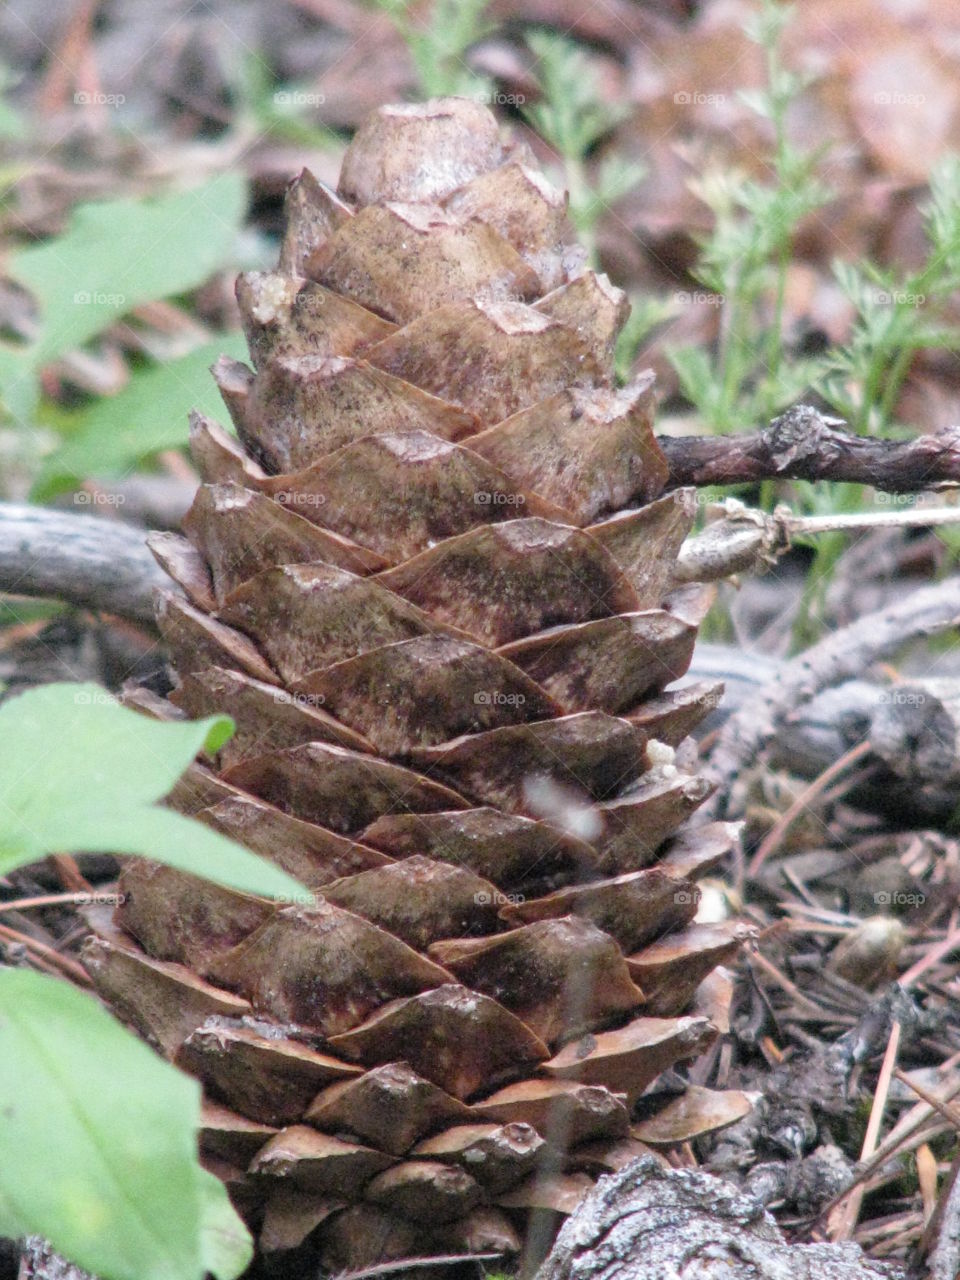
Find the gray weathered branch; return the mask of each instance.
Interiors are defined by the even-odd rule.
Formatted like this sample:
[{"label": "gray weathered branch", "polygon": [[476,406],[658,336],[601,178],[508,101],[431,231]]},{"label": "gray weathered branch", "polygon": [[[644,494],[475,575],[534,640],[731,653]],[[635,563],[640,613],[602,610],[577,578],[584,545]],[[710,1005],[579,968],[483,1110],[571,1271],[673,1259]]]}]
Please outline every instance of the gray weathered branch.
[{"label": "gray weathered branch", "polygon": [[714,581],[737,573],[762,572],[799,537],[837,531],[858,532],[873,529],[935,527],[960,523],[960,508],[919,506],[903,511],[871,511],[820,516],[799,516],[783,505],[769,513],[747,507],[736,499],[728,498],[708,508],[708,513],[717,516],[702,531],[687,538],[681,546],[675,569],[675,580],[680,583]]},{"label": "gray weathered branch", "polygon": [[725,722],[713,751],[708,773],[717,786],[716,801],[710,808],[723,808],[732,781],[780,731],[790,713],[813,698],[821,690],[860,675],[873,662],[892,653],[911,640],[943,631],[960,622],[960,576],[919,590],[836,631],[785,664]]},{"label": "gray weathered branch", "polygon": [[[98,519],[48,508],[0,503],[0,593],[55,597],[84,607],[140,621],[152,621],[151,596],[155,585],[172,587],[145,547],[143,529],[115,518]],[[891,524],[909,526],[960,523],[960,508],[921,508],[906,512],[802,518],[781,507],[771,514],[745,507],[733,498],[715,506],[718,518],[683,543],[676,564],[677,583],[713,581],[739,572],[760,571],[789,546],[795,535]]]},{"label": "gray weathered branch", "polygon": [[0,504],[0,593],[57,598],[74,605],[153,624],[153,587],[160,585],[170,588],[170,582],[144,544],[145,531],[117,520],[17,504]]},{"label": "gray weathered branch", "polygon": [[700,1172],[665,1169],[652,1157],[645,1157],[602,1179],[564,1224],[552,1252],[537,1275],[537,1280],[714,1280],[886,1280],[903,1274],[898,1268],[866,1259],[856,1244],[788,1244],[757,1198],[724,1181]]}]

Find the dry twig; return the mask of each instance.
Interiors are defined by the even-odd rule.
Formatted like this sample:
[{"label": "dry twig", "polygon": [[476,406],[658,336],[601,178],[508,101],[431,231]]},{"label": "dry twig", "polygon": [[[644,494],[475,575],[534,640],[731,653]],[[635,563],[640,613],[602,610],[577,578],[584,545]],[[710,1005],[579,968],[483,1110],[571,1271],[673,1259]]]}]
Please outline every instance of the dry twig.
[{"label": "dry twig", "polygon": [[892,492],[911,492],[945,482],[960,483],[960,427],[899,441],[858,436],[840,429],[843,420],[826,417],[809,405],[798,405],[774,420],[769,426],[757,432],[703,437],[657,437],[670,465],[670,487],[724,485],[773,479],[829,480],[864,484]]}]

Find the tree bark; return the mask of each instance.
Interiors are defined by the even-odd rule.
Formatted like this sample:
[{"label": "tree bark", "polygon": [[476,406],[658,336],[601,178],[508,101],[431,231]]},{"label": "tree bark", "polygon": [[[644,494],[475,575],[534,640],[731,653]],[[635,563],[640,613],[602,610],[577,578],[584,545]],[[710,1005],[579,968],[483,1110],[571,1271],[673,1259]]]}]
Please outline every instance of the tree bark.
[{"label": "tree bark", "polygon": [[793,1245],[785,1241],[776,1224],[757,1199],[729,1183],[697,1171],[666,1170],[652,1157],[645,1157],[600,1180],[565,1224],[535,1280],[786,1280],[886,1280],[904,1275],[898,1267],[868,1260],[854,1243]]}]

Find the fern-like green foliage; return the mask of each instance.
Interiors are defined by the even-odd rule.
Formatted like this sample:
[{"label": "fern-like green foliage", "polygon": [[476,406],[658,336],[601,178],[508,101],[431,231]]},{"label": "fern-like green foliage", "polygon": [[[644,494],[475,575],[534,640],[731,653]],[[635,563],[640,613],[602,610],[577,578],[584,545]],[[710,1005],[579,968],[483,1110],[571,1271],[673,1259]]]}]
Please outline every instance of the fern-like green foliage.
[{"label": "fern-like green foliage", "polygon": [[529,106],[525,113],[533,126],[566,159],[585,156],[599,139],[613,128],[626,114],[625,108],[608,106],[599,99],[595,80],[583,51],[573,40],[547,30],[528,33],[527,42],[536,59],[534,68],[543,94],[543,100]]},{"label": "fern-like green foliage", "polygon": [[626,117],[629,109],[602,101],[595,78],[583,50],[566,37],[544,30],[531,32],[526,40],[536,60],[533,68],[541,89],[541,99],[522,108],[528,121],[557,152],[562,165],[562,178],[569,193],[571,217],[595,266],[596,262],[595,226],[606,209],[635,186],[644,176],[645,166],[614,154],[605,157],[594,175],[588,175],[586,160],[592,149]]},{"label": "fern-like green foliage", "polygon": [[498,94],[492,81],[469,65],[468,51],[492,30],[485,17],[490,0],[434,0],[428,8],[408,0],[373,0],[375,6],[388,14],[404,38],[417,72],[421,96],[461,95],[492,105],[519,106],[531,125],[556,150],[561,182],[569,190],[571,216],[594,264],[596,260],[594,229],[605,209],[632,188],[644,176],[644,166],[614,154],[604,158],[595,174],[588,176],[586,160],[595,145],[628,114],[628,109],[603,102],[584,51],[573,41],[548,29],[531,31],[526,39],[534,59],[532,70],[542,91],[539,101],[527,104],[520,95]]},{"label": "fern-like green foliage", "polygon": [[489,100],[493,87],[491,81],[471,68],[465,59],[469,49],[486,35],[490,29],[484,18],[490,0],[434,0],[429,10],[419,13],[411,0],[375,0],[376,6],[389,15],[405,40],[418,75],[421,92],[426,97],[456,95]]},{"label": "fern-like green foliage", "polygon": [[760,181],[735,170],[709,170],[693,188],[714,214],[713,230],[701,240],[695,275],[722,308],[720,340],[714,352],[688,346],[668,351],[683,390],[709,430],[723,432],[767,421],[790,405],[810,386],[820,369],[812,360],[786,358],[783,327],[784,295],[794,236],[802,219],[827,202],[830,194],[815,172],[820,156],[797,148],[788,138],[786,123],[790,105],[808,82],[783,64],[781,45],[791,9],[775,0],[764,0],[746,31],[764,50],[767,79],[760,90],[740,94],[744,102],[771,125],[772,137],[767,180]]},{"label": "fern-like green foliage", "polygon": [[[122,198],[79,205],[72,211],[66,230],[53,238],[12,250],[5,269],[28,292],[36,307],[35,334],[30,342],[0,341],[0,417],[15,425],[22,452],[40,453],[38,425],[52,436],[70,439],[62,458],[47,458],[44,484],[53,476],[68,483],[78,476],[105,470],[124,471],[158,449],[186,444],[188,411],[204,401],[217,413],[220,406],[212,401],[207,365],[226,345],[242,354],[233,335],[209,334],[209,350],[201,340],[197,351],[165,362],[132,361],[130,383],[115,397],[99,397],[89,405],[65,407],[50,401],[42,392],[41,370],[67,353],[99,340],[106,329],[125,323],[140,304],[185,296],[226,266],[237,266],[245,253],[241,231],[247,208],[247,189],[242,173],[218,175],[186,190],[175,190],[148,198]],[[151,434],[132,410],[146,404],[155,429]],[[83,464],[71,471],[70,455]],[[85,442],[79,454],[73,436]],[[26,459],[37,469],[38,455]],[[256,258],[245,265],[261,265]]]},{"label": "fern-like green foliage", "polygon": [[266,134],[304,148],[319,149],[339,149],[345,145],[346,139],[316,119],[326,100],[321,88],[313,81],[306,83],[278,83],[264,59],[251,50],[246,57],[239,60],[232,79],[233,96],[236,103],[237,123],[239,128],[257,136]]},{"label": "fern-like green foliage", "polygon": [[886,434],[896,427],[895,408],[911,362],[918,351],[929,348],[960,351],[960,328],[945,316],[945,302],[960,289],[960,157],[953,155],[944,160],[931,175],[929,201],[924,211],[929,253],[920,269],[906,273],[867,262],[855,264],[838,261],[833,265],[837,280],[857,313],[848,345],[828,353],[818,387],[824,396],[861,434]]}]

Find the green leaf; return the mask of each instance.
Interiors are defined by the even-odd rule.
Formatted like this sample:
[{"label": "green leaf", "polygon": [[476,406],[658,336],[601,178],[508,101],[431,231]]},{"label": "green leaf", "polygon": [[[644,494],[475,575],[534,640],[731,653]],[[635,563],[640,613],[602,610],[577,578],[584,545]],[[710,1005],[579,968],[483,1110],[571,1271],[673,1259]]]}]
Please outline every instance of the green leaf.
[{"label": "green leaf", "polygon": [[34,418],[39,398],[39,389],[34,370],[23,349],[4,344],[0,344],[0,398],[4,411],[22,427],[28,427]]},{"label": "green leaf", "polygon": [[75,209],[66,233],[15,253],[9,265],[10,274],[32,291],[40,306],[43,329],[32,349],[33,364],[39,365],[83,343],[141,303],[177,294],[198,286],[230,259],[246,208],[245,180],[239,173],[221,174],[190,190],[170,193],[151,200],[124,199],[86,204]]},{"label": "green leaf", "polygon": [[196,1134],[200,1119],[199,1085],[160,1059],[87,996],[66,983],[25,970],[0,969],[0,1235],[40,1234],[76,1264],[107,1280],[201,1280],[208,1267],[222,1280],[235,1280],[250,1257],[249,1239],[222,1192],[216,1195],[198,1162]]},{"label": "green leaf", "polygon": [[221,353],[239,359],[247,354],[243,335],[230,333],[200,347],[188,355],[137,373],[127,387],[116,396],[99,398],[74,416],[73,430],[68,440],[45,461],[34,494],[35,499],[48,498],[53,491],[78,477],[119,475],[158,451],[181,447],[188,439],[188,412],[194,408],[215,417],[223,417],[224,407],[208,369]]},{"label": "green leaf", "polygon": [[704,416],[708,417],[715,401],[715,377],[708,353],[701,348],[668,346],[666,352],[668,360],[677,374],[682,392],[691,402],[698,407]]},{"label": "green leaf", "polygon": [[230,1280],[244,1272],[252,1260],[253,1248],[249,1233],[230,1202],[226,1189],[217,1177],[201,1168],[200,1173],[201,1212],[200,1235],[201,1258],[204,1270],[223,1280]]},{"label": "green leaf", "polygon": [[[49,821],[44,829],[48,849],[71,849],[77,852],[109,851],[143,856],[247,893],[306,903],[314,901],[310,892],[285,873],[214,830],[170,809],[149,807],[117,812],[98,804]],[[5,864],[0,842],[0,869]]]},{"label": "green leaf", "polygon": [[483,19],[490,0],[434,0],[428,10],[411,4],[411,0],[376,0],[377,7],[388,15],[405,41],[419,78],[424,97],[459,95],[491,100],[493,85],[489,78],[473,69],[466,61],[467,51],[493,28]]},{"label": "green leaf", "polygon": [[167,794],[200,749],[216,750],[233,727],[226,716],[194,722],[159,722],[123,707],[96,684],[54,683],[27,692],[0,705],[0,740],[5,745],[0,760],[0,876],[57,850],[102,851],[143,855],[248,893],[300,900],[306,890],[286,873],[209,828],[154,804]]},{"label": "green leaf", "polygon": [[629,380],[634,363],[638,358],[641,346],[656,327],[675,314],[675,303],[671,300],[649,295],[630,294],[631,308],[626,321],[617,337],[614,362],[617,381],[621,386]]},{"label": "green leaf", "polygon": [[23,115],[8,103],[0,99],[0,138],[15,140],[21,140],[26,137],[27,131]]}]

